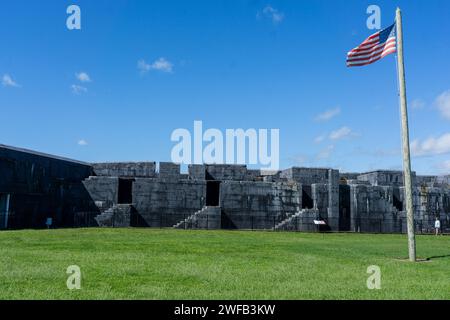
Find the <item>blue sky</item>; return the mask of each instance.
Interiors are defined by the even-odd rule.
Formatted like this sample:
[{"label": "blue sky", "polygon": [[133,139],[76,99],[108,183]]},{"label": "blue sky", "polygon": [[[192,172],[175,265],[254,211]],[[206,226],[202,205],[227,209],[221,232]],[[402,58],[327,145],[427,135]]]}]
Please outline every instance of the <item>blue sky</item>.
[{"label": "blue sky", "polygon": [[[401,168],[400,127],[394,54],[368,67],[347,69],[345,65],[346,52],[356,46],[374,31],[366,27],[366,9],[371,3],[381,6],[382,27],[392,24],[397,4],[403,11],[407,92],[410,105],[410,131],[414,154],[412,166],[420,174],[450,173],[450,1],[261,1],[257,0],[171,1],[17,1],[0,3],[0,37],[2,44],[0,55],[0,106],[1,112],[0,143],[37,150],[86,161],[169,161],[174,142],[169,141],[172,131],[178,127],[192,130],[194,120],[202,120],[204,128],[280,128],[280,166],[331,166],[346,171]],[[71,3],[80,6],[82,30],[66,29],[66,9]]]}]

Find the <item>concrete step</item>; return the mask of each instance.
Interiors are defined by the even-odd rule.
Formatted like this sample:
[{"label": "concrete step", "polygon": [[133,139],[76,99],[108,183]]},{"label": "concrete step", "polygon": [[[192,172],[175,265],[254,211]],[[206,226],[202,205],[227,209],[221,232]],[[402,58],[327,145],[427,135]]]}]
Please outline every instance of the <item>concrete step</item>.
[{"label": "concrete step", "polygon": [[133,208],[133,204],[116,204],[111,207],[95,217],[95,219],[100,227],[130,227],[130,215]]},{"label": "concrete step", "polygon": [[200,214],[206,210],[207,210],[208,207],[204,206],[206,207],[204,207],[193,214],[182,220],[173,226],[173,228],[179,229],[183,229],[186,227],[187,223],[193,220],[195,216]]},{"label": "concrete step", "polygon": [[189,224],[195,221],[202,215],[208,215],[208,211],[211,210],[220,210],[220,207],[205,206],[200,210],[199,210],[193,214],[182,220],[173,226],[173,228],[180,229],[187,229],[189,226]]},{"label": "concrete step", "polygon": [[276,225],[272,230],[276,231],[279,230],[283,230],[292,223],[296,219],[306,214],[311,214],[312,212],[315,216],[319,212],[315,209],[303,209],[291,215]]},{"label": "concrete step", "polygon": [[276,225],[275,226],[272,230],[279,230],[284,226],[290,223],[292,220],[301,215],[302,211],[299,211],[295,213],[290,215],[285,219]]}]

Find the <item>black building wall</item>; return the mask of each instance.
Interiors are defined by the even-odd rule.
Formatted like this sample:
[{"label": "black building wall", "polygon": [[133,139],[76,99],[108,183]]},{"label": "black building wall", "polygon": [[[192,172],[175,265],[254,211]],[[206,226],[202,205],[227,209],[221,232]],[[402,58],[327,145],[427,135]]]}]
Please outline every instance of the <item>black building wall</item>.
[{"label": "black building wall", "polygon": [[[3,200],[3,208],[0,208],[0,228],[6,229],[39,228],[46,227],[45,222],[48,217],[53,218],[53,227],[72,227],[75,223],[75,215],[80,212],[94,212],[98,210],[81,182],[92,174],[92,168],[89,164],[52,156],[32,151],[0,145],[0,196]],[[6,208],[5,202],[8,197],[8,212],[5,212]]]}]

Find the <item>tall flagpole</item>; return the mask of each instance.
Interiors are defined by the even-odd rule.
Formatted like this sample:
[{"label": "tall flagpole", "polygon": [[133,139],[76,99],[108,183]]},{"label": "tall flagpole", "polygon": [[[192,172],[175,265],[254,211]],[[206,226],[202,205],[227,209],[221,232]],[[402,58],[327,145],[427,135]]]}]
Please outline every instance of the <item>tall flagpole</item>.
[{"label": "tall flagpole", "polygon": [[406,203],[407,223],[409,258],[410,261],[416,261],[416,248],[415,241],[414,218],[414,214],[412,194],[412,184],[411,171],[410,152],[408,118],[407,110],[406,89],[404,66],[403,47],[402,20],[401,12],[400,8],[397,8],[396,15],[397,50],[399,87],[400,103],[401,114],[402,134],[403,165],[404,171],[404,183]]}]

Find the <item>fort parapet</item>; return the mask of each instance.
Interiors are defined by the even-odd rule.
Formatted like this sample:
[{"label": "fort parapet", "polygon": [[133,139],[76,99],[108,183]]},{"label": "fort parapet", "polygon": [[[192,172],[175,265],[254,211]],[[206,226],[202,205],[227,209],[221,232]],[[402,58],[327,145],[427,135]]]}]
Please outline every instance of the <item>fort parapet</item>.
[{"label": "fort parapet", "polygon": [[[343,173],[331,168],[308,168],[294,167],[279,171],[267,172],[248,168],[244,165],[189,165],[187,173],[182,173],[178,164],[163,162],[86,163],[23,149],[0,145],[0,229],[84,227],[94,226],[111,227],[160,227],[211,229],[253,229],[315,231],[385,232],[389,233],[406,232],[406,221],[402,172],[382,170],[362,173]],[[450,197],[449,176],[419,176],[414,173],[414,212],[418,231],[432,230],[436,216],[447,226],[450,216]],[[315,226],[314,220],[326,221],[326,226]]]}]

